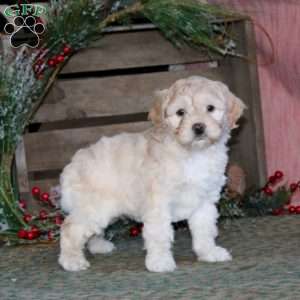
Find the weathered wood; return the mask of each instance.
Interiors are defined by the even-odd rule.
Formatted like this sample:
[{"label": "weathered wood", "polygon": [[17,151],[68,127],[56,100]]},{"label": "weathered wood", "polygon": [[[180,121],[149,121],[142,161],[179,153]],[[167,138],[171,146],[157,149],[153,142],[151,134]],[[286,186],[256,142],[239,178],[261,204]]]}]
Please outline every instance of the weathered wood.
[{"label": "weathered wood", "polygon": [[[246,172],[247,176],[247,185],[264,185],[266,177],[266,168],[264,152],[263,131],[258,83],[255,62],[251,62],[244,59],[231,57],[220,61],[221,67],[227,69],[230,74],[232,82],[232,91],[244,101],[248,108],[245,112],[239,131],[233,133],[231,144],[230,152],[232,160],[238,162]],[[255,42],[246,22],[241,22],[234,25],[234,34],[238,42],[237,50],[252,58],[254,57],[255,46]]]},{"label": "weathered wood", "polygon": [[34,118],[34,122],[49,122],[63,120],[69,120],[87,117],[93,117],[135,113],[148,111],[152,103],[153,93],[156,90],[167,88],[178,79],[194,75],[201,75],[218,80],[225,81],[229,78],[227,74],[215,68],[203,70],[200,65],[197,68],[189,71],[167,72],[110,77],[98,78],[92,78],[76,80],[61,80],[57,81],[54,87],[37,113]]},{"label": "weathered wood", "polygon": [[252,114],[252,121],[254,126],[254,130],[252,138],[255,144],[256,151],[257,155],[257,163],[256,161],[259,179],[255,182],[259,182],[260,186],[262,186],[265,184],[267,177],[267,162],[265,150],[263,123],[262,105],[261,101],[259,83],[257,66],[256,55],[256,50],[255,33],[252,25],[248,22],[243,22],[245,37],[245,49],[248,57],[250,57],[253,63],[247,64],[250,81],[250,87],[252,94],[251,100]]},{"label": "weathered wood", "polygon": [[187,47],[180,49],[176,48],[169,42],[156,30],[147,31],[132,32],[108,34],[98,41],[91,47],[73,56],[63,70],[62,73],[68,73],[119,69],[150,66],[189,63],[199,61],[207,61],[212,60],[207,55],[202,53],[198,50]]},{"label": "weathered wood", "polygon": [[140,122],[138,123],[120,124],[107,126],[83,128],[78,129],[58,130],[27,134],[24,136],[25,146],[28,150],[26,154],[28,168],[28,172],[37,171],[61,169],[66,165],[77,150],[97,141],[102,135],[109,136],[122,132],[136,132],[144,130],[150,126],[150,122]]}]

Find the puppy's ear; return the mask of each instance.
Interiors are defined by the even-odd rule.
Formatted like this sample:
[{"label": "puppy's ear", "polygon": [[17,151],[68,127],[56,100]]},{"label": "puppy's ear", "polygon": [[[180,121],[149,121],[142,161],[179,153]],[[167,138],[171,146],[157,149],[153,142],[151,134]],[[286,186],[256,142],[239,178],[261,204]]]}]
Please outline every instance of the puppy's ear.
[{"label": "puppy's ear", "polygon": [[241,116],[242,116],[243,112],[247,107],[243,102],[242,100],[237,97],[229,90],[227,86],[222,83],[222,89],[224,93],[227,103],[227,116],[229,124],[229,128],[231,129],[238,128],[237,122]]},{"label": "puppy's ear", "polygon": [[228,118],[230,129],[238,128],[237,122],[242,115],[245,108],[246,109],[247,108],[245,104],[242,101],[242,100],[237,97],[228,90],[229,95],[228,96]]},{"label": "puppy's ear", "polygon": [[168,96],[169,92],[168,89],[164,89],[166,90],[162,90],[155,92],[155,97],[154,104],[150,110],[148,115],[148,119],[152,121],[155,124],[153,125],[159,126],[163,121],[165,117],[165,110],[167,106],[168,100]]}]

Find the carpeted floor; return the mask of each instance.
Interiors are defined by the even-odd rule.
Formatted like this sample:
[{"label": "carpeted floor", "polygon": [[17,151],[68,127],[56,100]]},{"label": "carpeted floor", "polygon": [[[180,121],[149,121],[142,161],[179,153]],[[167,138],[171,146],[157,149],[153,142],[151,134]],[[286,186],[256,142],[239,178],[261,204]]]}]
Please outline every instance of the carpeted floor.
[{"label": "carpeted floor", "polygon": [[85,299],[93,300],[104,299],[235,299],[241,300],[250,299],[288,299],[293,300],[300,299],[300,216],[285,216],[281,217],[265,217],[239,220],[221,224],[219,243],[231,250],[234,258],[233,262],[221,263],[209,263],[197,262],[191,250],[191,240],[187,231],[179,230],[176,234],[176,241],[174,247],[175,257],[179,268],[174,273],[158,274],[146,272],[144,265],[144,253],[141,238],[130,238],[116,242],[118,248],[113,254],[107,255],[88,256],[92,266],[89,270],[77,273],[69,273],[62,270],[57,263],[58,245],[47,246],[5,247],[1,248],[0,265],[0,300],[14,299],[18,300],[27,299],[33,300],[56,299],[70,300]]}]

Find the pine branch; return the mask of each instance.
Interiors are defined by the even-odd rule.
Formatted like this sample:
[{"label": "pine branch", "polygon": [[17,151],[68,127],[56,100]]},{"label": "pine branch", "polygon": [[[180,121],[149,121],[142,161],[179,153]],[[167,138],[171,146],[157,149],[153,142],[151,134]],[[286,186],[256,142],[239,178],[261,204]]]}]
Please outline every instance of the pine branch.
[{"label": "pine branch", "polygon": [[181,47],[185,44],[192,47],[197,47],[204,46],[209,49],[222,55],[230,54],[234,54],[235,45],[227,33],[225,25],[219,22],[230,18],[234,18],[238,16],[237,14],[214,5],[201,3],[195,0],[145,0],[141,2],[144,4],[143,14],[162,31],[166,38],[173,42],[176,46]]}]

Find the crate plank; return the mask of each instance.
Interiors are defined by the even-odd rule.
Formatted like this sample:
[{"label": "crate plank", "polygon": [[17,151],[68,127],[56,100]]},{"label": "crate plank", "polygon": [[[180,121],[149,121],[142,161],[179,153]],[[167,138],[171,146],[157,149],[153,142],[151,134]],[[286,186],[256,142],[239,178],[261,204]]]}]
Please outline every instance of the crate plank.
[{"label": "crate plank", "polygon": [[228,82],[228,76],[226,70],[221,71],[217,68],[203,69],[199,65],[196,69],[172,72],[164,72],[123,76],[96,78],[92,78],[76,80],[61,80],[57,81],[54,87],[47,97],[35,116],[33,122],[50,122],[64,120],[68,120],[92,117],[116,115],[143,112],[148,111],[152,103],[153,93],[156,90],[167,88],[178,79],[194,75],[202,75],[214,79]]},{"label": "crate plank", "polygon": [[26,153],[28,172],[37,171],[62,169],[66,165],[77,150],[97,141],[102,135],[111,136],[117,133],[124,132],[136,132],[144,130],[150,127],[151,122],[137,122],[139,123],[120,124],[107,126],[62,130],[56,130],[44,132],[33,133],[24,135],[24,141],[26,149]]},{"label": "crate plank", "polygon": [[263,124],[263,116],[259,85],[257,64],[256,57],[256,50],[255,33],[252,25],[248,22],[243,23],[244,33],[246,37],[245,46],[245,50],[254,63],[246,65],[248,69],[249,78],[251,94],[252,119],[254,130],[252,133],[252,137],[256,152],[256,161],[258,177],[255,182],[258,182],[260,186],[264,185],[267,179],[266,155],[265,150],[265,146]]},{"label": "crate plank", "polygon": [[263,129],[260,99],[255,60],[255,42],[252,29],[246,22],[242,22],[235,25],[234,29],[234,33],[237,37],[237,50],[244,54],[252,59],[252,61],[248,61],[244,59],[235,58],[235,57],[226,58],[220,62],[222,68],[230,70],[230,75],[232,82],[231,90],[244,101],[248,108],[245,112],[244,122],[238,132],[235,132],[230,150],[231,157],[241,165],[246,172],[247,178],[247,185],[251,186],[255,185],[264,186],[266,178],[266,167],[264,147]]},{"label": "crate plank", "polygon": [[118,69],[163,65],[187,63],[202,61],[208,61],[212,59],[206,54],[202,53],[198,50],[187,47],[180,49],[176,48],[169,42],[156,30],[132,32],[108,34],[93,44],[93,46],[74,55],[63,69],[62,73],[69,73]]}]

